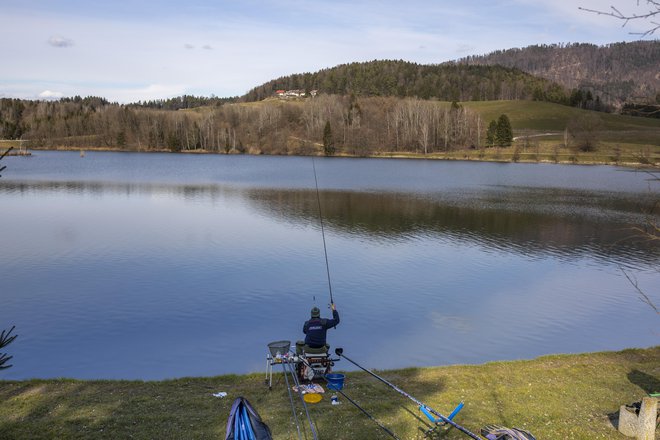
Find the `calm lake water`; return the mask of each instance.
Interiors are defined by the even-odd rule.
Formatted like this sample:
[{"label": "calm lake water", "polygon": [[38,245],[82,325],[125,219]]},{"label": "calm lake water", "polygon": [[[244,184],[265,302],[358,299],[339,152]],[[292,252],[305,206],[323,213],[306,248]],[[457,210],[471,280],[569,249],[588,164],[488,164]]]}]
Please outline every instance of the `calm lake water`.
[{"label": "calm lake water", "polygon": [[[6,157],[0,183],[0,329],[16,325],[17,340],[4,350],[14,356],[11,369],[0,371],[0,380],[42,377],[157,379],[264,371],[268,342],[301,339],[303,322],[315,304],[328,316],[328,285],[311,158],[115,153],[35,152],[32,157]],[[640,299],[620,268],[626,268],[656,304],[660,304],[660,250],[636,238],[630,228],[646,223],[644,212],[657,199],[659,186],[648,173],[610,167],[399,160],[316,158],[316,165],[333,293],[343,322],[329,333],[329,342],[366,367],[383,369],[529,358],[544,354],[593,351],[652,346],[660,343],[660,318]],[[337,369],[351,369],[340,361]]]}]

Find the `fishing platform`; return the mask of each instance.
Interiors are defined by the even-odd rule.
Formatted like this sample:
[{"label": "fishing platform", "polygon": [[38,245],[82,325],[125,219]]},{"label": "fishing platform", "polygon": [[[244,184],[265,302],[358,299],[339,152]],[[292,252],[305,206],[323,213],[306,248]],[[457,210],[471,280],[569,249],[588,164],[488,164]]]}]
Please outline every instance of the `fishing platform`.
[{"label": "fishing platform", "polygon": [[269,352],[266,358],[267,369],[266,376],[266,382],[271,390],[272,388],[273,367],[280,365],[287,371],[286,365],[296,376],[297,380],[301,382],[306,381],[310,382],[319,381],[325,382],[325,377],[340,358],[331,356],[328,350],[323,348],[315,349],[305,346],[302,341],[297,341],[295,353],[291,348],[291,342],[287,340],[270,342],[268,345]]}]

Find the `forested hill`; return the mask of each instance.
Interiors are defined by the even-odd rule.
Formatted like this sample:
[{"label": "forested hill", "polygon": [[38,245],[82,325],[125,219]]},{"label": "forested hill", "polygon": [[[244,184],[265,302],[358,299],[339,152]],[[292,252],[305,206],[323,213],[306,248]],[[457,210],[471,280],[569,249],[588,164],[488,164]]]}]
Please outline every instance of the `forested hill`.
[{"label": "forested hill", "polygon": [[497,51],[481,56],[471,56],[457,61],[460,65],[473,66],[498,65],[519,69],[528,73],[548,79],[570,89],[589,89],[604,102],[619,105],[625,102],[650,103],[660,103],[660,40],[610,44],[605,46],[580,43],[561,45],[540,45]]},{"label": "forested hill", "polygon": [[498,66],[458,65],[447,64],[439,65],[423,65],[402,61],[383,60],[367,62],[345,64],[311,73],[295,74],[270,81],[249,91],[242,99],[246,101],[257,101],[273,96],[277,90],[317,90],[321,93],[337,95],[414,97],[425,99],[435,98],[446,101],[484,101],[489,100],[534,99],[555,102],[567,102],[569,95],[566,89],[549,81],[526,73],[521,70]]}]

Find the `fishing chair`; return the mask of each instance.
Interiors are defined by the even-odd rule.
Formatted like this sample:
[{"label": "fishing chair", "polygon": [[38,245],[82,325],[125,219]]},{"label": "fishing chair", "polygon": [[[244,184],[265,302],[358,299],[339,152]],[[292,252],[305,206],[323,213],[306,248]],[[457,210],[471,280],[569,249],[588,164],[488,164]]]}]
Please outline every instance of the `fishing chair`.
[{"label": "fishing chair", "polygon": [[306,345],[301,346],[297,344],[297,350],[300,346],[300,354],[301,361],[298,365],[298,375],[301,380],[306,380],[311,381],[319,379],[323,379],[325,375],[331,372],[331,368],[334,364],[334,360],[329,356],[329,347],[328,345],[318,348],[313,348]]}]

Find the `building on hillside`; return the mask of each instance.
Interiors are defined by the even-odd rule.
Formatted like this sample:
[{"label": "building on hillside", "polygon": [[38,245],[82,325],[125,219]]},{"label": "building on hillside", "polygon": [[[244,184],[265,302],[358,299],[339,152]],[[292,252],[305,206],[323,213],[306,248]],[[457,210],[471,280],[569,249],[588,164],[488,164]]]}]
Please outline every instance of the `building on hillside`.
[{"label": "building on hillside", "polygon": [[274,95],[279,98],[286,99],[300,97],[305,97],[308,95],[313,97],[318,94],[318,90],[313,90],[308,93],[304,90],[300,89],[294,89],[290,90],[277,90]]}]

